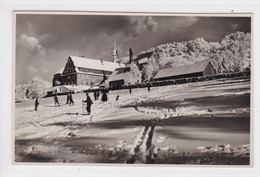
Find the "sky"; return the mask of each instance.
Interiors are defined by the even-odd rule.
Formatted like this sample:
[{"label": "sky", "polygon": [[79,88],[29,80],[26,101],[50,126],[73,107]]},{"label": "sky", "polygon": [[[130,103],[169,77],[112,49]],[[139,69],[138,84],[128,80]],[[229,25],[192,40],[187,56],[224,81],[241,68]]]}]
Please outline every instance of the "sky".
[{"label": "sky", "polygon": [[16,84],[23,84],[28,83],[34,76],[39,76],[51,83],[54,73],[64,67],[69,56],[83,56],[87,58],[101,59],[109,61],[113,60],[112,53],[113,55],[114,41],[116,41],[118,54],[119,58],[128,56],[130,46],[135,55],[161,44],[173,41],[182,41],[193,40],[199,37],[203,38],[208,41],[219,41],[226,35],[236,31],[251,32],[251,19],[248,17],[217,17],[175,16],[147,16],[105,15],[78,15],[22,14],[16,14]]}]

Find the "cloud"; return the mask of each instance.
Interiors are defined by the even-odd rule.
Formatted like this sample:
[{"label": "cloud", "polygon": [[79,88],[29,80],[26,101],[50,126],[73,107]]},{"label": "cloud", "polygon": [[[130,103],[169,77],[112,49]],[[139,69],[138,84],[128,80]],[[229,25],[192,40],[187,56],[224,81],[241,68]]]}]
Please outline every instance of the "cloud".
[{"label": "cloud", "polygon": [[230,26],[232,30],[237,30],[239,27],[239,25],[235,23],[231,23]]},{"label": "cloud", "polygon": [[149,31],[152,32],[156,32],[157,30],[157,22],[154,21],[151,16],[146,16],[144,19],[144,29]]},{"label": "cloud", "polygon": [[157,22],[154,21],[151,16],[109,16],[105,17],[102,17],[103,21],[97,17],[96,18],[97,24],[99,20],[99,26],[95,29],[95,33],[99,31],[100,32],[106,33],[108,35],[114,35],[118,33],[121,33],[124,37],[131,38],[137,38],[146,30],[152,32],[156,32],[157,30]]},{"label": "cloud", "polygon": [[[130,46],[135,54],[156,46],[162,43],[166,43],[172,41],[181,41],[194,39],[198,37],[202,37],[208,40],[220,40],[225,35],[231,33],[233,29],[243,31],[250,31],[251,21],[247,18],[230,18],[179,16],[145,16],[145,13],[141,16],[113,15],[73,15],[29,14],[18,14],[16,20],[16,68],[17,74],[16,80],[20,83],[25,82],[35,76],[35,73],[28,72],[24,72],[24,67],[26,71],[28,65],[32,65],[37,70],[37,74],[46,79],[52,80],[52,73],[56,72],[59,68],[63,67],[69,55],[74,55],[83,56],[91,58],[101,58],[112,61],[113,57],[112,54],[114,41],[116,41],[119,57],[124,57],[128,55]],[[43,72],[46,68],[50,72]]]},{"label": "cloud", "polygon": [[30,56],[30,54],[36,56],[45,56],[46,54],[46,48],[43,47],[39,42],[39,41],[36,37],[25,35],[27,34],[23,34],[21,35],[20,35],[17,43],[17,47],[21,49],[24,53],[28,53]]},{"label": "cloud", "polygon": [[186,28],[190,27],[195,24],[198,20],[198,18],[196,17],[177,17],[179,18],[174,18],[171,22],[172,25],[171,30],[173,32],[179,32]]},{"label": "cloud", "polygon": [[[106,17],[104,21],[100,24],[101,28],[103,25],[102,32],[108,33],[106,34],[111,35],[113,35],[117,33],[121,33],[124,36],[130,38],[137,38],[141,34],[143,17],[129,16],[116,16],[114,17]],[[97,29],[98,31],[98,28]]]},{"label": "cloud", "polygon": [[28,65],[27,68],[28,72],[32,73],[36,73],[37,71],[37,69],[32,65]]}]

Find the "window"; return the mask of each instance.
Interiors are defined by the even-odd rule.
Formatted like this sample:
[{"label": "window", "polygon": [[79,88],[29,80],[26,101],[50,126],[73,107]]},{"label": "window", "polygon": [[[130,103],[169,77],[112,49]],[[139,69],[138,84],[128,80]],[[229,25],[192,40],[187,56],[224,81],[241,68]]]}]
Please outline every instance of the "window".
[{"label": "window", "polygon": [[130,68],[125,68],[124,72],[129,72],[130,70]]}]

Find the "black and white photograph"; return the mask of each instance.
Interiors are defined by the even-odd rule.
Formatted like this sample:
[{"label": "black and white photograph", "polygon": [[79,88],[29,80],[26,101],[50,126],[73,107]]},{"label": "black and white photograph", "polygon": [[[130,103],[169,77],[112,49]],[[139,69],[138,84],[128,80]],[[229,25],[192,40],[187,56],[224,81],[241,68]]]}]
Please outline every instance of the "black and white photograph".
[{"label": "black and white photograph", "polygon": [[14,33],[14,47],[13,108],[13,164],[77,164],[148,165],[191,165],[216,167],[220,165],[246,167],[252,165],[252,112],[251,66],[252,60],[252,38],[251,34],[252,14],[195,14],[149,13],[47,12],[36,12],[17,11],[13,13],[15,26]]}]

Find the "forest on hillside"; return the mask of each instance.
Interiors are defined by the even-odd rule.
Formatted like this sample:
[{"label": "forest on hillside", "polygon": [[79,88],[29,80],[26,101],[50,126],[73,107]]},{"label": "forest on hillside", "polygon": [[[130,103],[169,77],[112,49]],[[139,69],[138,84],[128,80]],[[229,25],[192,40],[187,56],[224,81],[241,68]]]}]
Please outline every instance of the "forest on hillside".
[{"label": "forest on hillside", "polygon": [[241,71],[250,70],[251,60],[251,33],[237,32],[225,36],[221,41],[217,42],[206,41],[202,38],[197,38],[194,40],[178,42],[173,41],[150,49],[144,52],[155,51],[151,57],[148,62],[145,66],[142,71],[145,80],[148,81],[153,78],[159,69],[166,68],[173,66],[179,66],[188,64],[192,64],[199,61],[208,60],[212,63],[217,73],[219,74],[231,72],[237,72]]}]

